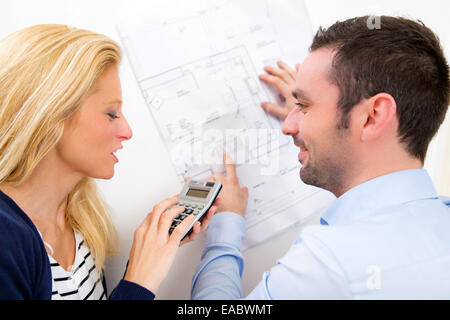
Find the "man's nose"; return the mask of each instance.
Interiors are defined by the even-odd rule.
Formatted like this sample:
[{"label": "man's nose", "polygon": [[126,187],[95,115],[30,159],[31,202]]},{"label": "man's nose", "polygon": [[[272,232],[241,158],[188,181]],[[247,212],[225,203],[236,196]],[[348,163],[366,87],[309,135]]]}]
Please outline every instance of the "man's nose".
[{"label": "man's nose", "polygon": [[294,107],[285,119],[282,125],[282,131],[284,135],[288,135],[293,136],[297,134],[298,132],[298,120],[297,111]]}]

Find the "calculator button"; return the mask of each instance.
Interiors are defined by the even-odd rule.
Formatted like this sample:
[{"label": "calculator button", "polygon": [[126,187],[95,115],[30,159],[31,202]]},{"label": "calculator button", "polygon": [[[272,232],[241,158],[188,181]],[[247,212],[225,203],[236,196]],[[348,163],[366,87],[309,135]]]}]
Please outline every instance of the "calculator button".
[{"label": "calculator button", "polygon": [[175,217],[176,220],[181,220],[185,218],[186,216],[186,215],[182,213]]},{"label": "calculator button", "polygon": [[185,212],[186,214],[190,214],[194,211],[191,209],[186,209]]}]

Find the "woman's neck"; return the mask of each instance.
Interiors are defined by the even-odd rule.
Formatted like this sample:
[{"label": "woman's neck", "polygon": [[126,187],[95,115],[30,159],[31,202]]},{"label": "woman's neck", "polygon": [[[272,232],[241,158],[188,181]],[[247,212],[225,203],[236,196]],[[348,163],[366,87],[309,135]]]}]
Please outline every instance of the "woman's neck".
[{"label": "woman's neck", "polygon": [[55,150],[48,154],[36,167],[30,177],[23,183],[18,186],[13,186],[7,183],[0,184],[0,189],[15,201],[19,206],[30,218],[43,235],[47,230],[56,228],[62,230],[66,229],[66,225],[65,213],[68,195],[82,178],[81,173],[75,173],[66,166],[57,155]]}]

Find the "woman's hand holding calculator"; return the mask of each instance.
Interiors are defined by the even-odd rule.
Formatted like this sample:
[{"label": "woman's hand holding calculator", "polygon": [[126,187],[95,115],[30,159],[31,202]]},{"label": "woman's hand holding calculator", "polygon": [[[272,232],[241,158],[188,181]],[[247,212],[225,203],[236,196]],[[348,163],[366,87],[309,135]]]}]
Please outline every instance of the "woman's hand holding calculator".
[{"label": "woman's hand holding calculator", "polygon": [[[193,215],[186,218],[169,234],[169,229],[174,218],[178,215],[183,212],[185,208],[180,206],[175,206],[178,201],[178,196],[174,196],[157,204],[134,233],[134,239],[130,254],[127,271],[124,279],[138,284],[146,288],[155,294],[168,273],[181,243],[181,239],[194,219]],[[210,209],[202,222],[196,222],[193,227],[193,231],[184,239],[182,243],[188,242],[194,239],[197,234],[205,230],[217,209],[218,200]]]}]

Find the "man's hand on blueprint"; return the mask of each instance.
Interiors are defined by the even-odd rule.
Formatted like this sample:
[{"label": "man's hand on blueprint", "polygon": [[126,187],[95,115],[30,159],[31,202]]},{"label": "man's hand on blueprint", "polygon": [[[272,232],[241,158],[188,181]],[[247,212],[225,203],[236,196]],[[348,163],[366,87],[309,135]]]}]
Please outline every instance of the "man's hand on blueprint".
[{"label": "man's hand on blueprint", "polygon": [[[270,102],[262,102],[260,106],[270,114],[284,120],[295,105],[296,101],[292,94],[292,91],[295,84],[295,79],[296,71],[292,69],[282,61],[277,61],[278,68],[267,65],[264,69],[267,73],[259,76],[260,79],[266,83],[275,87],[280,93],[280,98],[284,103],[284,107]],[[296,69],[298,72],[299,65],[297,63]]]},{"label": "man's hand on blueprint", "polygon": [[219,194],[220,201],[218,207],[217,212],[221,212],[225,211],[232,212],[236,213],[244,217],[246,212],[248,196],[248,187],[240,187],[235,166],[230,157],[224,154],[224,164],[226,172],[226,176],[220,173],[216,173],[210,179],[222,183],[223,187]]}]

